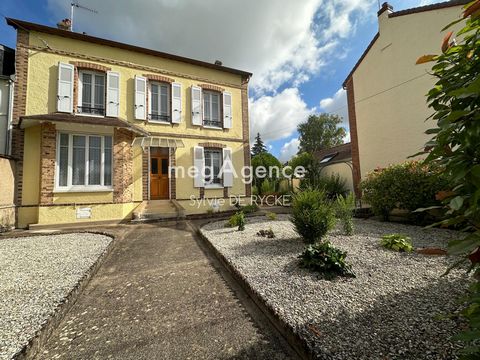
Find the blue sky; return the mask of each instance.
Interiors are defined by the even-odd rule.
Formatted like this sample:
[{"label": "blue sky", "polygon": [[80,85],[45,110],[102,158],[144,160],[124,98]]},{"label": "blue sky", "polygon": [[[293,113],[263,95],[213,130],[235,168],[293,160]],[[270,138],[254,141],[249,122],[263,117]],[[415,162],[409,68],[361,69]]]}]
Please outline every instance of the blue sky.
[{"label": "blue sky", "polygon": [[[286,161],[295,152],[298,145],[298,135],[295,130],[298,123],[305,121],[309,114],[321,112],[335,112],[346,118],[345,95],[340,89],[343,81],[377,31],[378,0],[303,0],[298,2],[289,0],[204,0],[200,2],[191,0],[145,0],[132,2],[128,0],[81,0],[81,4],[97,9],[98,15],[79,10],[75,14],[74,31],[85,31],[90,34],[208,61],[221,59],[225,65],[253,72],[250,89],[250,107],[252,138],[258,130],[267,142],[272,153]],[[53,26],[62,18],[69,17],[69,0],[3,0],[0,4],[1,15]],[[2,20],[0,24],[0,43],[11,47],[15,47],[15,31]],[[390,0],[390,4],[397,10],[438,2],[434,0]]]}]

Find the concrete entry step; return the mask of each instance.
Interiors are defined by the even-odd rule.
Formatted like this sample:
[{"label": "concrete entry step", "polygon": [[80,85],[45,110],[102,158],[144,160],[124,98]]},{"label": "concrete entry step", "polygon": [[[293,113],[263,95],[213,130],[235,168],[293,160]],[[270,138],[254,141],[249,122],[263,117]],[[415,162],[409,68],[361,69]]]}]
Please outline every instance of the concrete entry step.
[{"label": "concrete entry step", "polygon": [[141,205],[137,208],[133,214],[133,222],[139,222],[151,220],[162,220],[181,219],[185,218],[183,212],[183,208],[179,207],[178,203],[174,201],[170,200],[149,200],[147,201],[143,201]]}]

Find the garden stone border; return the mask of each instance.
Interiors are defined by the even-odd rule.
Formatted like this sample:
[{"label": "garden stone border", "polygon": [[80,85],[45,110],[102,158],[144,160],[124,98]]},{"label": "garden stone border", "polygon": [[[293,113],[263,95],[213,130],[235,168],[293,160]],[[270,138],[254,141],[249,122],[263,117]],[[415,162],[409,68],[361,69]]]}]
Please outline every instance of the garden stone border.
[{"label": "garden stone border", "polygon": [[233,277],[242,288],[254,302],[272,324],[286,340],[289,344],[302,359],[307,360],[315,360],[315,355],[310,349],[306,341],[299,336],[292,326],[287,323],[266,303],[258,292],[254,290],[242,274],[233,267],[226,258],[209,240],[202,232],[200,228],[212,222],[218,221],[218,219],[203,224],[199,227],[196,227],[196,233],[206,246],[215,256],[224,267]]},{"label": "garden stone border", "polygon": [[46,343],[53,332],[58,326],[65,316],[75,303],[91,279],[96,273],[105,260],[111,253],[116,243],[116,236],[108,232],[96,231],[78,231],[56,231],[48,233],[30,233],[24,232],[15,234],[11,234],[12,236],[5,235],[0,237],[0,241],[4,238],[38,237],[55,235],[85,233],[103,235],[111,238],[112,240],[92,266],[87,270],[82,278],[78,282],[63,301],[59,304],[55,310],[46,320],[42,326],[34,335],[23,348],[12,356],[11,360],[27,360],[34,359],[41,349]]}]

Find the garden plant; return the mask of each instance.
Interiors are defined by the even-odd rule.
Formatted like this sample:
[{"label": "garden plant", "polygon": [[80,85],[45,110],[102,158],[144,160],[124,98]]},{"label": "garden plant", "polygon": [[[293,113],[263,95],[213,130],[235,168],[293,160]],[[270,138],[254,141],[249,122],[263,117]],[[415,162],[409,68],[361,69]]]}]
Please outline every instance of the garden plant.
[{"label": "garden plant", "polygon": [[412,252],[413,248],[411,238],[403,234],[391,234],[389,235],[384,235],[381,240],[381,245],[386,248],[389,249],[400,252]]},{"label": "garden plant", "polygon": [[346,235],[353,235],[354,231],[353,218],[353,213],[355,209],[355,199],[353,193],[351,193],[346,196],[337,196],[335,207],[336,216],[339,218],[342,224],[343,230]]},{"label": "garden plant", "polygon": [[436,124],[426,132],[434,137],[425,145],[426,163],[441,167],[450,185],[448,189],[438,193],[437,197],[446,209],[447,219],[441,222],[443,226],[464,224],[464,235],[449,243],[449,253],[463,257],[457,265],[466,264],[475,279],[470,288],[469,296],[462,314],[468,322],[469,328],[458,337],[466,343],[462,359],[480,359],[480,203],[480,25],[480,0],[476,0],[466,5],[462,18],[448,25],[445,30],[462,21],[466,21],[465,25],[456,35],[458,39],[452,39],[453,31],[448,32],[442,42],[440,55],[424,55],[417,60],[418,64],[433,61],[432,73],[437,79],[435,86],[429,91],[427,100],[434,113],[431,118]]}]

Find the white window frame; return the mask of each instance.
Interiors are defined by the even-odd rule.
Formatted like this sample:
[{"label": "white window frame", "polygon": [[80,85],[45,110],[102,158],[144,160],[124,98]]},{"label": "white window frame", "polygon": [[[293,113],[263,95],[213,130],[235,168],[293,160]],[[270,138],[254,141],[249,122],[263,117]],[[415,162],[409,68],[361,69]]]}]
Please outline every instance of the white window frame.
[{"label": "white window frame", "polygon": [[[56,137],[56,151],[55,174],[55,183],[54,192],[90,192],[113,191],[113,173],[114,169],[113,148],[113,135],[85,133],[58,131]],[[89,160],[89,137],[101,137],[101,155],[100,178],[100,185],[73,185],[73,136],[81,136],[85,137],[85,184],[88,184],[89,176],[89,168],[88,164]],[[68,159],[67,182],[67,186],[59,186],[60,176],[60,134],[65,134],[69,136],[68,149]],[[105,176],[104,172],[105,166],[105,137],[112,137],[112,149],[111,179],[110,181],[111,185],[104,185]]]},{"label": "white window frame", "polygon": [[83,92],[83,83],[82,74],[90,74],[92,77],[92,83],[91,96],[92,102],[91,107],[94,107],[95,91],[95,75],[102,75],[104,78],[104,115],[87,113],[80,112],[77,110],[77,115],[88,116],[101,117],[105,117],[106,113],[107,101],[106,97],[107,85],[107,78],[106,73],[99,71],[84,70],[80,69],[78,72],[78,102],[77,106],[82,108],[83,104],[83,98],[82,100]]},{"label": "white window frame", "polygon": [[[222,129],[223,127],[222,110],[222,94],[218,92],[214,91],[203,90],[202,93],[202,98],[203,120],[203,127],[208,128],[218,129]],[[212,95],[214,95],[218,96],[218,125],[206,124],[205,125],[206,121],[211,122],[213,122],[211,116],[213,112],[213,106]],[[210,114],[210,118],[208,119],[206,118],[205,111],[205,98],[206,96],[210,96],[210,100],[208,103]]]},{"label": "white window frame", "polygon": [[[210,148],[206,147],[205,149],[204,147],[204,169],[207,169],[207,167],[213,170],[213,158],[209,165],[207,165],[206,153],[210,151],[214,151],[218,152],[219,156],[220,163],[219,166],[219,173],[223,175],[221,170],[223,165],[223,152],[221,148]],[[214,183],[213,180],[213,176],[212,179],[208,182],[207,183],[206,176],[205,174],[204,179],[204,187],[209,189],[216,188],[223,188],[223,177],[224,176],[220,177],[221,182],[219,183]]]},{"label": "white window frame", "polygon": [[[171,103],[171,84],[163,82],[155,81],[148,81],[148,112],[147,117],[149,122],[165,124],[172,124]],[[151,86],[153,85],[162,86],[166,87],[167,91],[167,115],[169,118],[169,120],[159,120],[151,118],[152,112],[152,93]],[[158,101],[160,107],[161,101],[160,102],[161,96],[159,92],[158,97]]]}]

